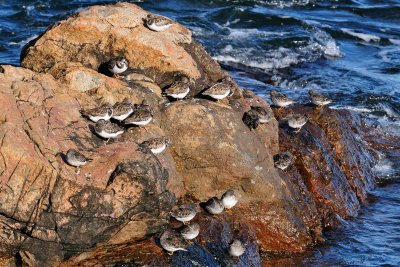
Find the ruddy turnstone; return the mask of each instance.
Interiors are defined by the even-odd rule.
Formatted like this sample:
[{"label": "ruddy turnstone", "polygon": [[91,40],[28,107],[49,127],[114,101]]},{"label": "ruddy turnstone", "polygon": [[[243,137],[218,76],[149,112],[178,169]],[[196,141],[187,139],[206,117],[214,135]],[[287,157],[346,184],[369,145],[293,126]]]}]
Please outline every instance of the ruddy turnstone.
[{"label": "ruddy turnstone", "polygon": [[273,90],[271,91],[270,92],[270,96],[273,103],[275,105],[281,108],[288,106],[294,103],[295,101],[289,98],[283,94],[279,93],[274,90]]},{"label": "ruddy turnstone", "polygon": [[82,110],[80,111],[82,116],[89,118],[91,121],[96,122],[102,119],[107,121],[108,119],[109,121],[112,116],[113,112],[112,105],[108,104],[107,104],[102,105],[102,106],[87,110]]},{"label": "ruddy turnstone", "polygon": [[292,111],[291,113],[283,119],[287,120],[288,127],[295,129],[295,131],[297,134],[308,121],[310,118],[308,114],[304,115],[298,114],[294,114]]},{"label": "ruddy turnstone", "polygon": [[65,158],[67,163],[77,169],[76,174],[79,174],[80,170],[80,167],[84,165],[88,162],[92,161],[92,159],[88,158],[76,150],[74,149],[69,149],[66,154],[66,156]]},{"label": "ruddy turnstone", "polygon": [[312,103],[317,106],[324,106],[329,104],[333,102],[333,100],[324,96],[320,94],[319,94],[313,90],[309,90],[309,96]]},{"label": "ruddy turnstone", "polygon": [[186,76],[182,76],[181,79],[173,83],[169,88],[164,91],[164,94],[171,97],[176,99],[180,99],[180,100],[186,97],[190,90],[189,84],[189,80]]},{"label": "ruddy turnstone", "polygon": [[119,121],[122,121],[129,117],[133,112],[132,102],[127,98],[125,98],[122,102],[118,102],[114,105],[113,109],[113,113],[112,118]]},{"label": "ruddy turnstone", "polygon": [[170,214],[173,217],[177,220],[182,222],[185,224],[191,221],[195,216],[197,212],[197,209],[195,205],[193,204],[184,204],[186,205],[182,205],[173,209]]},{"label": "ruddy turnstone", "polygon": [[238,257],[236,258],[240,259],[240,256],[244,254],[245,250],[245,247],[241,241],[237,239],[236,239],[230,244],[229,249],[229,254],[234,257]]},{"label": "ruddy turnstone", "polygon": [[117,75],[121,74],[127,70],[128,68],[128,63],[126,59],[121,57],[120,57],[113,59],[108,62],[108,70],[115,75]]},{"label": "ruddy turnstone", "polygon": [[289,151],[281,153],[280,153],[273,156],[274,162],[275,167],[280,169],[283,170],[287,169],[291,163],[294,157],[293,156]]},{"label": "ruddy turnstone", "polygon": [[214,99],[219,100],[220,100],[226,97],[232,92],[231,90],[233,86],[233,82],[232,82],[231,78],[226,78],[223,80],[215,84],[211,87],[203,92],[202,95],[208,96]]},{"label": "ruddy turnstone", "polygon": [[185,251],[187,251],[186,247],[186,243],[182,237],[177,233],[171,230],[167,230],[161,235],[160,239],[160,243],[163,248],[171,255],[175,252],[180,250]]},{"label": "ruddy turnstone", "polygon": [[224,206],[221,200],[216,197],[214,197],[210,199],[205,203],[204,208],[205,208],[207,212],[214,215],[222,213],[224,210]]},{"label": "ruddy turnstone", "polygon": [[96,124],[94,128],[96,134],[103,138],[107,139],[107,143],[110,138],[115,138],[123,133],[124,133],[124,129],[118,125],[101,119]]},{"label": "ruddy turnstone", "polygon": [[164,137],[159,137],[161,138],[153,138],[143,142],[142,145],[149,148],[153,154],[158,154],[164,151],[170,143],[170,141],[168,138]]},{"label": "ruddy turnstone", "polygon": [[199,235],[200,229],[200,225],[197,223],[190,223],[192,224],[185,225],[179,229],[182,236],[185,240],[189,240],[189,241],[194,239]]},{"label": "ruddy turnstone", "polygon": [[231,189],[227,191],[222,195],[221,200],[223,205],[226,209],[230,209],[234,207],[237,204],[238,200],[238,199],[234,191],[234,190]]},{"label": "ruddy turnstone", "polygon": [[170,19],[166,18],[166,17],[154,14],[148,14],[146,19],[145,20],[146,26],[150,29],[157,32],[163,31],[167,29],[175,23]]}]

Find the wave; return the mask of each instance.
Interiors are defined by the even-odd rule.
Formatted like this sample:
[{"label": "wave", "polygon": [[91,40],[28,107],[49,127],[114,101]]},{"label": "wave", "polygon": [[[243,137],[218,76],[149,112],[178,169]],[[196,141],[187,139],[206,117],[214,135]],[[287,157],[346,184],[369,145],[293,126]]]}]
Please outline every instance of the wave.
[{"label": "wave", "polygon": [[375,35],[362,33],[358,32],[355,31],[350,29],[344,28],[342,28],[341,31],[354,37],[361,39],[366,42],[378,42],[382,39],[381,38]]}]

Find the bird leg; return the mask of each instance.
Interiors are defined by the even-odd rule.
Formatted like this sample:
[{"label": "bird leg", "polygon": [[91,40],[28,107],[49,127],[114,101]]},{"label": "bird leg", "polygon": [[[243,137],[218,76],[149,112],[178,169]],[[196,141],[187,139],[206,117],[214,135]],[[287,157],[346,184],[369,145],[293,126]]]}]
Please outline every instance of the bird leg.
[{"label": "bird leg", "polygon": [[225,212],[229,215],[233,215],[233,213],[232,209],[227,209]]},{"label": "bird leg", "polygon": [[194,244],[193,241],[190,240],[186,240],[187,243],[191,246]]},{"label": "bird leg", "polygon": [[76,172],[76,175],[78,175],[80,174],[80,167],[77,167],[76,170],[75,174]]}]

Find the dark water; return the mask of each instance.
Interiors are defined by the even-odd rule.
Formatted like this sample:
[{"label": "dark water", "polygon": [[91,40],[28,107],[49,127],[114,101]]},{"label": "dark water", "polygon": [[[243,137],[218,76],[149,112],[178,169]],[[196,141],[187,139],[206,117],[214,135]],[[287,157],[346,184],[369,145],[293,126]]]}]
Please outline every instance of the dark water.
[{"label": "dark water", "polygon": [[[324,1],[298,0],[288,1],[270,0],[218,0],[212,1],[166,0],[162,1],[134,1],[146,9],[174,18],[192,30],[195,36],[207,49],[235,78],[244,87],[252,89],[261,95],[266,95],[266,90],[276,88],[294,97],[305,100],[307,90],[313,88],[337,100],[333,108],[347,108],[363,114],[375,126],[378,131],[400,136],[400,0],[346,0]],[[293,261],[295,265],[316,266],[400,266],[400,182],[398,178],[400,173],[399,158],[385,158],[376,169],[378,174],[390,182],[374,191],[371,203],[362,209],[358,218],[345,222],[341,231],[327,232],[328,243],[319,247],[310,255]],[[112,3],[116,1],[64,1],[58,0],[46,1],[0,0],[0,63],[18,64],[20,50],[24,44],[42,32],[50,25],[73,14],[78,10],[90,5]]]}]

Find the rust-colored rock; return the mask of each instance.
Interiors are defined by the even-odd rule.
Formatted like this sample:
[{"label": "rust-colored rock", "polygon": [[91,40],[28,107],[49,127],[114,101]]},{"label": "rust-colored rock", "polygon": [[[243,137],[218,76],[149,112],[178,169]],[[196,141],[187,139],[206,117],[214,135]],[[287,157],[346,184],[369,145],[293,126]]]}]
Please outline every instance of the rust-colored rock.
[{"label": "rust-colored rock", "polygon": [[[252,104],[271,109],[267,103],[250,91],[234,85],[233,96],[217,102],[192,96],[226,76],[217,63],[192,39],[189,31],[177,23],[164,32],[153,32],[144,27],[142,19],[149,13],[134,5],[120,2],[116,5],[92,7],[54,26],[26,47],[21,57],[22,65],[32,70],[7,66],[0,67],[0,175],[0,259],[10,266],[17,261],[32,266],[58,265],[73,266],[113,265],[186,266],[195,261],[207,266],[229,265],[244,266],[260,266],[259,251],[276,254],[283,253],[303,252],[320,241],[323,228],[336,225],[339,218],[354,216],[374,183],[372,167],[375,162],[375,152],[363,141],[359,118],[347,112],[325,108],[317,110],[307,106],[295,106],[290,110],[311,115],[312,119],[298,135],[288,131],[285,124],[274,119],[252,131],[241,120]],[[209,197],[220,196],[228,189],[234,189],[240,198],[231,215],[211,216],[201,211],[195,220],[201,224],[202,231],[195,245],[187,252],[177,253],[170,259],[157,244],[157,235],[167,227],[175,227],[174,223],[168,224],[168,213],[175,203],[206,201]],[[152,123],[144,128],[130,128],[120,137],[107,143],[93,133],[93,123],[81,117],[79,111],[105,103],[114,103],[125,98],[139,104],[145,98],[153,110],[154,116]],[[172,83],[179,73],[192,77],[190,98],[172,103],[162,95],[162,89]],[[103,63],[117,56],[125,56],[130,63],[130,73],[120,80],[99,73]],[[74,168],[63,163],[63,154],[71,147],[94,159],[76,174]],[[249,243],[242,263],[235,263],[226,253],[228,244],[236,236]],[[171,146],[161,154],[155,155],[138,144],[151,138],[165,136],[172,140]],[[273,154],[289,149],[298,159],[285,171],[276,170],[273,163]],[[288,110],[274,112],[278,119],[284,117]]]},{"label": "rust-colored rock", "polygon": [[[80,116],[79,110],[83,106],[88,107],[96,105],[92,96],[73,90],[66,90],[67,85],[58,83],[50,74],[38,74],[25,69],[3,66],[5,72],[0,74],[1,110],[1,163],[0,244],[1,255],[32,255],[29,258],[41,265],[60,261],[69,255],[75,254],[100,243],[121,243],[138,239],[159,231],[159,227],[165,223],[166,214],[175,203],[175,192],[178,196],[182,191],[180,177],[166,170],[163,165],[174,166],[173,162],[168,163],[167,157],[162,164],[155,156],[141,148],[133,142],[124,142],[124,137],[107,145],[90,131],[90,122]],[[76,148],[94,160],[83,167],[79,175],[75,175],[75,169],[65,164],[61,156],[70,148]],[[121,90],[125,98],[130,95],[118,88],[122,85],[116,82],[111,94],[117,99],[122,99]],[[97,73],[97,78],[102,79],[101,75]]]},{"label": "rust-colored rock", "polygon": [[226,76],[219,66],[205,51],[198,43],[192,40],[192,36],[189,30],[177,23],[165,31],[161,32],[154,32],[145,27],[143,20],[149,13],[135,5],[127,3],[120,3],[115,5],[105,6],[95,6],[80,12],[79,14],[55,25],[24,49],[21,59],[21,65],[38,72],[44,72],[61,62],[78,62],[97,71],[105,63],[114,57],[123,56],[128,60],[131,71],[143,74],[152,79],[159,85],[163,87],[172,83],[176,74],[184,74],[194,79],[193,89],[191,95],[208,86]]}]

